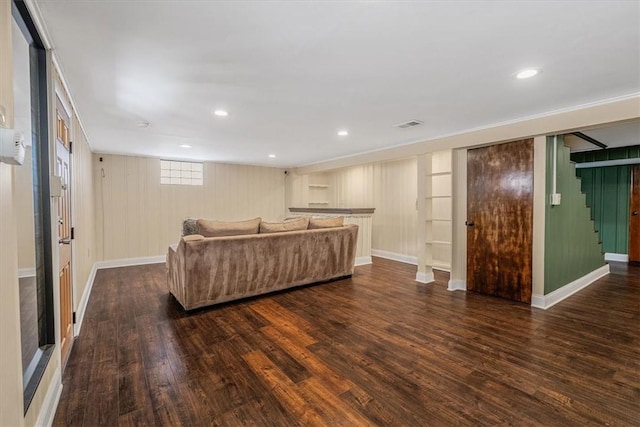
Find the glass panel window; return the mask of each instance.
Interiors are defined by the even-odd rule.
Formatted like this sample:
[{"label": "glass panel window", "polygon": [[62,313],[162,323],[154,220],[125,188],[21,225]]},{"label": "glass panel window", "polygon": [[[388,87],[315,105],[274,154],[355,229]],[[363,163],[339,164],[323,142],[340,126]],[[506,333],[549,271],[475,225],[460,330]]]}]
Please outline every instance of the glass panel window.
[{"label": "glass panel window", "polygon": [[177,185],[188,185],[203,186],[203,163],[201,163],[160,160],[160,184]]}]

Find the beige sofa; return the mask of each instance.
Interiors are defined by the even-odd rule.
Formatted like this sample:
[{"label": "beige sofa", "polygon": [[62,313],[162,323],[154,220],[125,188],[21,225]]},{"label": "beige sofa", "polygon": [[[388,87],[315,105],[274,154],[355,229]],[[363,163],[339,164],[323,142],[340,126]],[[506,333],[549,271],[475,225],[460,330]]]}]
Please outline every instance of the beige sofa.
[{"label": "beige sofa", "polygon": [[204,237],[200,235],[184,236],[177,245],[170,247],[167,258],[169,290],[183,307],[188,310],[303,285],[349,276],[353,274],[356,250],[358,226],[353,224],[338,227],[219,237]]}]

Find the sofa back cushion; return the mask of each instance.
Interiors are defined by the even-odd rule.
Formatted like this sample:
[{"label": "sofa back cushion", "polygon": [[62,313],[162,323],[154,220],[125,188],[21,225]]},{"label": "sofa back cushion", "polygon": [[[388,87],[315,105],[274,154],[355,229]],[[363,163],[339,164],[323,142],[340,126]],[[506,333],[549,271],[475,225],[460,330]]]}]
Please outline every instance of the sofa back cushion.
[{"label": "sofa back cushion", "polygon": [[308,228],[309,221],[309,217],[301,217],[293,219],[287,220],[283,222],[264,222],[264,221],[260,223],[260,233],[269,233],[282,232],[304,230]]},{"label": "sofa back cushion", "polygon": [[340,216],[341,217],[325,218],[311,218],[309,222],[308,228],[311,229],[327,228],[340,227],[344,225],[344,217]]},{"label": "sofa back cushion", "polygon": [[183,220],[182,227],[182,236],[194,235],[199,233],[199,231],[197,223],[197,218],[186,218]]},{"label": "sofa back cushion", "polygon": [[262,219],[260,217],[250,220],[231,222],[215,221],[211,221],[203,219],[198,219],[197,222],[198,229],[200,234],[205,237],[219,237],[239,235],[256,234],[259,232],[259,227]]}]

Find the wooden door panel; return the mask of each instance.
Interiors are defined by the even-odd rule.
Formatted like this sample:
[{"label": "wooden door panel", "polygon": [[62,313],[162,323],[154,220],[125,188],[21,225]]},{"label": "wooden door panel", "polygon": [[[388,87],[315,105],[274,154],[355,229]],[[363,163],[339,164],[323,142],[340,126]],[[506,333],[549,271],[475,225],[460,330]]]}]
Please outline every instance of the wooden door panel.
[{"label": "wooden door panel", "polygon": [[629,228],[629,262],[640,263],[640,166],[635,164],[632,168],[631,186],[630,205]]},{"label": "wooden door panel", "polygon": [[533,178],[533,140],[525,140],[468,150],[468,173],[467,220],[474,223],[467,228],[467,289],[481,293],[529,303],[531,299],[532,277]]},{"label": "wooden door panel", "polygon": [[63,367],[68,357],[73,339],[73,291],[72,276],[71,215],[71,169],[69,119],[61,103],[57,98],[57,113],[56,172],[61,178],[62,184],[62,193],[58,201],[58,229],[59,251],[59,272],[60,286],[59,293],[61,354]]}]

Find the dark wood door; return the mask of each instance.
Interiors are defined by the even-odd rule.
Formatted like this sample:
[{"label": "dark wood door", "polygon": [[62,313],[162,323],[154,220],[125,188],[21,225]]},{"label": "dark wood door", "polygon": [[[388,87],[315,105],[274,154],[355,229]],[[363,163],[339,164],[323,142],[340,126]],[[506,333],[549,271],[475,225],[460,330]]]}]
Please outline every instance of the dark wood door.
[{"label": "dark wood door", "polygon": [[630,205],[629,234],[629,262],[640,263],[640,165],[634,165],[632,171]]},{"label": "dark wood door", "polygon": [[533,175],[533,139],[529,139],[468,150],[467,209],[467,290],[522,302],[531,303],[532,288]]}]

